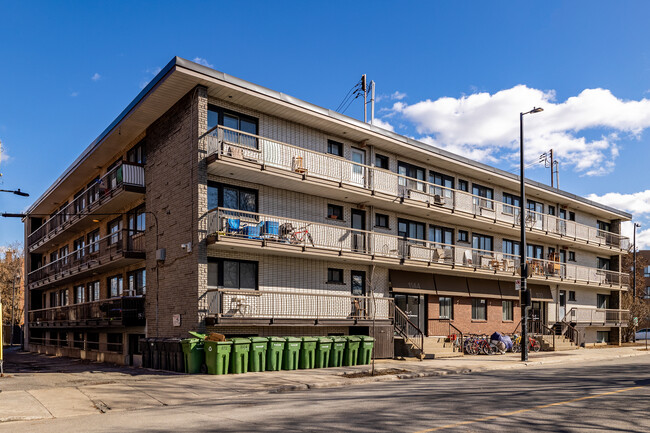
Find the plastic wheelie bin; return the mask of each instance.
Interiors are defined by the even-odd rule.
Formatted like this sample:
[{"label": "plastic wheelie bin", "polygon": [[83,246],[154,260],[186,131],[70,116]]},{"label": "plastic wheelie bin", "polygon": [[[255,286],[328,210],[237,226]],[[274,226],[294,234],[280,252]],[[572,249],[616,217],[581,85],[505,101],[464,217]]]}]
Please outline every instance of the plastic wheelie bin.
[{"label": "plastic wheelie bin", "polygon": [[344,352],[347,341],[346,337],[338,336],[329,337],[332,339],[332,345],[331,350],[329,356],[329,360],[328,367],[341,367],[343,364],[343,360]]},{"label": "plastic wheelie bin", "polygon": [[356,365],[361,338],[357,336],[347,336],[346,339],[347,340],[344,353],[343,360],[343,366],[352,366]]},{"label": "plastic wheelie bin", "polygon": [[249,338],[232,338],[232,348],[230,360],[230,373],[235,374],[246,373],[248,370],[248,361],[251,342]]},{"label": "plastic wheelie bin", "polygon": [[250,344],[249,361],[249,372],[258,372],[265,371],[266,367],[266,358],[267,354],[268,338],[264,337],[251,337],[249,338],[251,345]]},{"label": "plastic wheelie bin", "polygon": [[374,346],[374,338],[369,336],[360,336],[361,342],[359,348],[358,356],[357,361],[357,365],[362,365],[369,364],[371,360],[372,351]]},{"label": "plastic wheelie bin", "polygon": [[147,338],[140,338],[139,341],[139,349],[142,354],[142,367],[145,368],[150,368],[151,366],[151,354],[149,345],[148,340]]},{"label": "plastic wheelie bin", "polygon": [[205,360],[208,374],[219,375],[228,374],[229,368],[229,363],[232,346],[232,341],[213,341],[205,340],[204,344],[205,356]]},{"label": "plastic wheelie bin", "polygon": [[331,337],[317,337],[317,344],[315,360],[315,368],[323,368],[328,367],[329,363],[329,359],[333,341]]},{"label": "plastic wheelie bin", "polygon": [[282,359],[284,350],[285,342],[285,338],[275,337],[268,337],[268,345],[266,357],[266,371],[279,371],[282,366]]},{"label": "plastic wheelie bin", "polygon": [[182,339],[181,342],[183,348],[185,373],[196,374],[200,372],[201,368],[205,361],[205,356],[203,340],[196,338]]},{"label": "plastic wheelie bin", "polygon": [[318,340],[314,337],[302,337],[302,344],[299,357],[300,358],[299,365],[299,369],[309,369],[314,368],[315,364],[315,356],[316,348]]},{"label": "plastic wheelie bin", "polygon": [[283,356],[282,370],[296,370],[298,367],[299,355],[301,343],[302,340],[300,338],[290,337],[285,337],[285,344]]}]

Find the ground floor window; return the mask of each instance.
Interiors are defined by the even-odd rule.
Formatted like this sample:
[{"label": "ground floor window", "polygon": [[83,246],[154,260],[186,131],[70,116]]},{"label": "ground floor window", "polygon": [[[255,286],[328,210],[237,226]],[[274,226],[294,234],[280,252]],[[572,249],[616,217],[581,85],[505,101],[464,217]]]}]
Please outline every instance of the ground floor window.
[{"label": "ground floor window", "polygon": [[479,320],[483,321],[487,320],[487,303],[486,299],[472,298],[472,320]]},{"label": "ground floor window", "polygon": [[513,321],[513,301],[509,300],[503,300],[502,303],[502,320],[505,321]]},{"label": "ground floor window", "polygon": [[609,331],[597,331],[597,337],[596,339],[597,343],[608,343],[609,341]]},{"label": "ground floor window", "polygon": [[88,332],[87,335],[87,350],[99,350],[99,333],[93,332]]},{"label": "ground floor window", "polygon": [[257,290],[258,286],[258,262],[240,260],[222,259],[210,258],[208,268],[209,273],[208,278],[208,284],[210,285],[216,282],[218,286],[227,289],[240,289]]},{"label": "ground floor window", "polygon": [[107,351],[111,352],[115,352],[122,353],[123,337],[122,333],[107,333]]},{"label": "ground floor window", "polygon": [[439,319],[445,319],[452,320],[453,316],[452,305],[453,307],[452,298],[450,297],[439,297]]},{"label": "ground floor window", "polygon": [[75,348],[84,349],[84,340],[85,340],[83,332],[77,332],[73,333],[73,345]]}]

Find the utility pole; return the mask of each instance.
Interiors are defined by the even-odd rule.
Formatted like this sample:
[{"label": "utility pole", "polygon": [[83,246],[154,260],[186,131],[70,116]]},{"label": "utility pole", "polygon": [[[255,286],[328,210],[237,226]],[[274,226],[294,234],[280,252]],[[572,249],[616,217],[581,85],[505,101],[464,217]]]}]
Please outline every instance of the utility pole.
[{"label": "utility pole", "polygon": [[364,123],[367,123],[367,91],[366,78],[366,74],[363,74],[361,79],[363,95],[364,99]]},{"label": "utility pole", "polygon": [[374,122],[375,96],[375,82],[371,80],[370,84],[371,88],[371,122],[370,120],[371,126]]},{"label": "utility pole", "polygon": [[551,164],[550,162],[551,172],[551,186],[553,189],[554,185],[554,164],[553,153],[553,149],[550,149],[550,158]]}]

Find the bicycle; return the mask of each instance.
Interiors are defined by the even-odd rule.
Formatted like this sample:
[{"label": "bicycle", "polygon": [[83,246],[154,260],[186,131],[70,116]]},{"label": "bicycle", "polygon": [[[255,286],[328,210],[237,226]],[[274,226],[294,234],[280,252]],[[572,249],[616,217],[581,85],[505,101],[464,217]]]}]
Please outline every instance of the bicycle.
[{"label": "bicycle", "polygon": [[315,246],[312,235],[307,228],[312,224],[308,224],[304,226],[297,229],[293,229],[288,235],[288,239],[291,244],[304,244],[307,240],[314,248]]},{"label": "bicycle", "polygon": [[[529,337],[528,347],[529,351],[538,352],[541,350],[541,346],[539,342],[535,339],[531,337]],[[521,350],[521,336],[517,334],[513,340],[513,346],[511,350],[515,353],[519,353]]]}]

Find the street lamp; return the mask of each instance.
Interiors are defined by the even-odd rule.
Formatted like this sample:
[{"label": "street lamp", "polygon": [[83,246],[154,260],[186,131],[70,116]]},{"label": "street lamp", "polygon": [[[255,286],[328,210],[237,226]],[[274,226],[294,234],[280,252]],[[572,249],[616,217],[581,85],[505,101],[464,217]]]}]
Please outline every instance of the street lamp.
[{"label": "street lamp", "polygon": [[[641,226],[640,224],[635,222],[633,225],[634,229],[633,234],[633,296],[632,307],[636,301],[636,285],[637,263],[637,259],[636,236],[636,229]],[[636,342],[636,327],[635,325],[633,336],[633,342]]]},{"label": "street lamp", "polygon": [[0,189],[0,192],[7,192],[12,193],[19,196],[27,197],[30,195],[27,193],[23,192],[19,189],[15,190],[8,190]]},{"label": "street lamp", "polygon": [[522,332],[521,345],[521,361],[528,361],[528,331],[527,327],[528,311],[530,308],[531,298],[527,286],[527,272],[528,272],[526,260],[527,249],[526,242],[525,212],[526,200],[525,196],[524,163],[524,136],[523,119],[524,115],[538,113],[544,110],[540,107],[534,107],[530,112],[520,112],[520,206],[521,252],[521,294],[520,299]]}]

